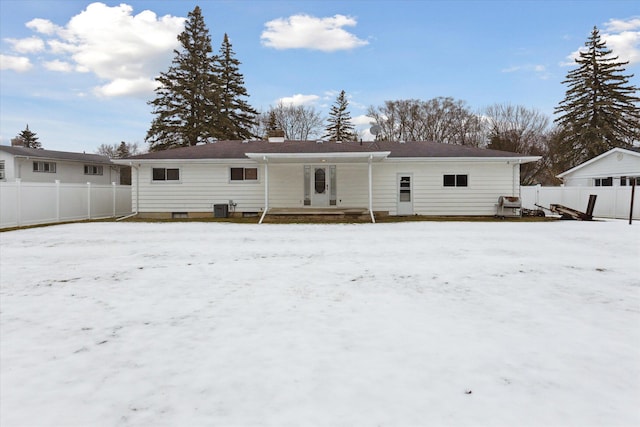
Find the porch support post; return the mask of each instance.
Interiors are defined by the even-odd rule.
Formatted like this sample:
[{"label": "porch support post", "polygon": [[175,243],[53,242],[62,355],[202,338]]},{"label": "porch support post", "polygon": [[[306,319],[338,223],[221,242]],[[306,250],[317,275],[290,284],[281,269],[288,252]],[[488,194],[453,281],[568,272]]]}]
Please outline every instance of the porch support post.
[{"label": "porch support post", "polygon": [[369,156],[368,165],[368,186],[369,210],[372,223],[375,223],[375,219],[373,211],[373,203],[372,180],[372,162],[373,156],[371,155]]},{"label": "porch support post", "polygon": [[268,162],[266,157],[267,156],[263,157],[265,166],[265,178],[264,176],[265,184],[265,195],[264,197],[265,201],[265,205],[263,213],[259,221],[260,225],[263,221],[266,215],[269,208],[269,184],[268,173],[269,169]]}]

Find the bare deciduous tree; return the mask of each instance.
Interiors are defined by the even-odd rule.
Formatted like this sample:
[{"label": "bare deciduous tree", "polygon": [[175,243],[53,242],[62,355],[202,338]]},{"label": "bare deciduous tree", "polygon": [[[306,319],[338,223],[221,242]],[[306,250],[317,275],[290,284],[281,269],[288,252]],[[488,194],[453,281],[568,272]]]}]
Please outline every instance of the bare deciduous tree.
[{"label": "bare deciduous tree", "polygon": [[382,130],[377,136],[378,140],[417,141],[422,140],[453,144],[480,146],[485,140],[481,118],[472,112],[464,101],[458,100],[448,97],[439,97],[427,101],[413,100],[407,100],[385,101],[385,105],[379,108],[369,107],[368,114]]},{"label": "bare deciduous tree", "polygon": [[[549,136],[549,117],[534,109],[529,109],[523,106],[515,106],[507,104],[495,104],[486,108],[484,112],[484,118],[489,140],[488,148],[493,149],[529,155],[547,156],[548,152]],[[521,183],[525,185],[533,184],[539,182],[539,176],[548,165],[544,162],[523,164],[521,168]]]},{"label": "bare deciduous tree", "polygon": [[314,107],[299,105],[295,106],[291,104],[286,105],[280,101],[276,106],[271,108],[267,114],[262,114],[261,119],[265,124],[266,129],[270,117],[281,130],[284,131],[285,139],[290,140],[306,140],[319,136],[323,130],[323,125],[324,121],[320,113]]}]

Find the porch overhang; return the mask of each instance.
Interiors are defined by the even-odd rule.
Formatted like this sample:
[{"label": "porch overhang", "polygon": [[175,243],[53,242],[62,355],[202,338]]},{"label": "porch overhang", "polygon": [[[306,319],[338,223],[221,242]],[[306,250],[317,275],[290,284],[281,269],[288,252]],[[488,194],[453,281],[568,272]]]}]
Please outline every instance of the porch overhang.
[{"label": "porch overhang", "polygon": [[379,152],[327,153],[246,153],[247,157],[255,161],[262,163],[355,163],[361,163],[378,162],[384,160],[390,155],[390,151]]}]

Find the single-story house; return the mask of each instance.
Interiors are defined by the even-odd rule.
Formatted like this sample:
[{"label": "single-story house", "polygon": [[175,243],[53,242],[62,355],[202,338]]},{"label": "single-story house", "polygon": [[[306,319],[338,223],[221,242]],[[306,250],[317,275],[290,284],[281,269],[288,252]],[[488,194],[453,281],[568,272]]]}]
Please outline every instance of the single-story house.
[{"label": "single-story house", "polygon": [[636,184],[640,184],[640,147],[634,147],[629,149],[619,148],[614,148],[556,176],[562,180],[564,185],[572,187],[582,187],[586,186],[597,187],[605,187],[628,186],[632,184],[632,179],[636,178]]},{"label": "single-story house", "polygon": [[6,146],[0,145],[0,181],[12,182],[18,179],[24,182],[45,182],[52,183],[56,181],[63,183],[87,183],[108,185],[113,183],[120,184],[120,166],[115,164],[106,156],[91,154],[36,149],[19,146]]},{"label": "single-story house", "polygon": [[278,210],[309,212],[320,209],[329,210],[361,209],[375,221],[374,214],[403,215],[472,215],[483,216],[496,214],[496,204],[500,196],[519,196],[520,164],[537,161],[540,157],[466,146],[425,142],[360,142],[286,141],[280,137],[266,141],[224,141],[149,153],[113,161],[118,164],[132,166],[132,209],[140,216],[161,218],[211,216],[215,205],[226,204],[231,215],[250,215],[274,213]]}]

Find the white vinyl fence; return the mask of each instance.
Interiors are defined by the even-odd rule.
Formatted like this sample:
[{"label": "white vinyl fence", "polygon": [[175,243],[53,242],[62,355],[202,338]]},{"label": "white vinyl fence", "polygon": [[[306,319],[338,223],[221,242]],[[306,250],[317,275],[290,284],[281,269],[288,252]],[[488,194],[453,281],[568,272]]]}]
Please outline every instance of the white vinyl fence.
[{"label": "white vinyl fence", "polygon": [[89,219],[96,219],[129,215],[132,211],[131,186],[109,185],[59,183],[61,182],[49,183],[23,182],[16,180],[16,182],[0,182],[0,228],[62,222]]},{"label": "white vinyl fence", "polygon": [[[597,194],[593,217],[629,219],[630,205],[632,186],[594,187],[565,187],[521,186],[521,199],[523,208],[536,209],[536,204],[547,208],[552,204],[559,204],[582,212],[586,210],[590,194]],[[640,219],[640,187],[636,187],[633,208],[633,219]]]}]

